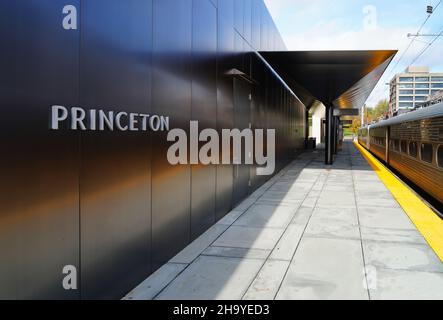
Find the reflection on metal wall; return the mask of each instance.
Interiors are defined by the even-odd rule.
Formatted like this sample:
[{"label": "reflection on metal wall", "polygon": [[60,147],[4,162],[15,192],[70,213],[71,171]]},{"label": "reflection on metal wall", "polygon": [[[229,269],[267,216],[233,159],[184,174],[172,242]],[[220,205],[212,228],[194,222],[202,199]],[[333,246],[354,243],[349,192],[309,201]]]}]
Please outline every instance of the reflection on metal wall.
[{"label": "reflection on metal wall", "polygon": [[[2,113],[0,134],[2,143],[0,210],[0,298],[55,298],[66,299],[89,298],[119,298],[228,212],[235,204],[270,177],[255,176],[254,167],[182,165],[173,167],[166,161],[166,132],[76,131],[48,131],[48,114],[50,106],[54,104],[170,116],[170,127],[189,130],[189,120],[198,120],[201,128],[231,128],[235,126],[277,129],[276,145],[277,171],[302,147],[304,134],[304,106],[284,88],[280,82],[252,52],[256,50],[284,50],[284,45],[262,1],[242,0],[73,0],[40,0],[21,2],[4,1],[0,3],[1,71],[0,76]],[[74,265],[78,271],[79,290],[65,290],[62,286],[64,265]],[[77,28],[63,29],[66,4],[77,8]],[[225,73],[233,67],[243,72],[255,83],[244,83]]]}]

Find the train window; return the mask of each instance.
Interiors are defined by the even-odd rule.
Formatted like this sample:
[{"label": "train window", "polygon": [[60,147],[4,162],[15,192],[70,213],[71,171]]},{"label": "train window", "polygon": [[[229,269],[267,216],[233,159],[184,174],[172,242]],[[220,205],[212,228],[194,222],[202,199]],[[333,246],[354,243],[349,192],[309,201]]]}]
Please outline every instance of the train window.
[{"label": "train window", "polygon": [[398,152],[399,150],[399,141],[395,139],[390,141],[392,142],[392,148],[393,150]]},{"label": "train window", "polygon": [[413,157],[417,157],[417,143],[415,142],[410,142],[409,145],[409,155]]},{"label": "train window", "polygon": [[433,148],[432,144],[424,143],[422,143],[421,146],[421,160],[430,163],[432,163],[433,153]]},{"label": "train window", "polygon": [[438,166],[442,168],[443,168],[443,145],[440,145],[437,151],[437,158]]},{"label": "train window", "polygon": [[407,142],[405,141],[401,141],[401,152],[403,153],[407,153]]}]

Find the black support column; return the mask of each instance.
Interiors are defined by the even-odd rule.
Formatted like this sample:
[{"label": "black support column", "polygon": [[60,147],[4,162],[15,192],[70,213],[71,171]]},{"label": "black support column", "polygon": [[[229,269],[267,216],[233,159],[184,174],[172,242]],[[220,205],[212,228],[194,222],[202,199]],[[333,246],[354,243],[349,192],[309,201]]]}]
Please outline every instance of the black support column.
[{"label": "black support column", "polygon": [[339,131],[339,118],[338,116],[334,116],[333,119],[334,127],[334,131],[333,148],[333,155],[336,155],[338,151],[338,147]]},{"label": "black support column", "polygon": [[307,108],[305,111],[305,148],[309,147],[308,146],[309,130],[309,111]]},{"label": "black support column", "polygon": [[333,108],[332,104],[326,106],[326,119],[325,146],[325,164],[330,165],[333,163],[333,155],[334,133],[334,125]]}]

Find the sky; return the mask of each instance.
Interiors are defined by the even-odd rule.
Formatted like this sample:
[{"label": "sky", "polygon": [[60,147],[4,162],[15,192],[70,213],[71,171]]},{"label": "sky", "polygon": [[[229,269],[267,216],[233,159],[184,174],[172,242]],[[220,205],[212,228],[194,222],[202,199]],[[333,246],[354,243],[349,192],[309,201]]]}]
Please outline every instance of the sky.
[{"label": "sky", "polygon": [[435,42],[411,65],[428,66],[432,72],[443,72],[443,37],[416,37],[408,51],[406,49],[411,41],[408,37],[408,32],[415,35],[428,16],[425,9],[429,5],[433,5],[436,9],[424,26],[420,34],[438,34],[443,31],[443,1],[439,0],[294,0],[264,0],[289,50],[363,50],[392,49],[400,50],[367,101],[369,107],[375,106],[378,101],[389,97],[389,86],[385,84],[397,73],[403,72],[415,59],[424,48],[435,38]]}]

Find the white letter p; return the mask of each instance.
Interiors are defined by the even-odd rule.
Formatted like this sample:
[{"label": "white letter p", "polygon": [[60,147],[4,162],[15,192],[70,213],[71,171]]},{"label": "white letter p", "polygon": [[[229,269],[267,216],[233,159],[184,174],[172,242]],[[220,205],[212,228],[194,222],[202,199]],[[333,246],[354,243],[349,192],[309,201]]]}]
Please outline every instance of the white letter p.
[{"label": "white letter p", "polygon": [[59,128],[59,122],[62,121],[66,120],[68,115],[68,111],[65,107],[56,105],[54,105],[53,107],[52,105],[51,124],[51,129],[56,130],[60,129]]}]

